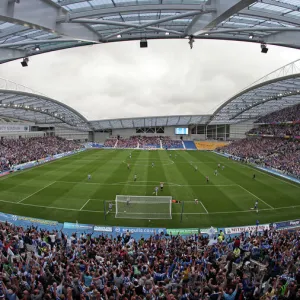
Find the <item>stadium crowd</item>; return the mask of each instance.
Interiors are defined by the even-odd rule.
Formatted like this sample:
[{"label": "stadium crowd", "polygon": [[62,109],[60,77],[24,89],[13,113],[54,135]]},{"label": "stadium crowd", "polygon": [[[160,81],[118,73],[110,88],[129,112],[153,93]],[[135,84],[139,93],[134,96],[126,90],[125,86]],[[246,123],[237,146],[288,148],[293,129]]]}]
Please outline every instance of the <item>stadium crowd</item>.
[{"label": "stadium crowd", "polygon": [[233,142],[227,146],[222,148],[219,148],[218,151],[223,151],[234,156],[237,156],[243,159],[253,161],[259,164],[262,164],[268,167],[274,168],[283,172],[291,175],[300,178],[300,140],[288,140],[280,138],[262,138],[258,137],[256,138],[249,138],[236,141]]},{"label": "stadium crowd", "polygon": [[163,141],[162,140],[163,148],[183,148],[183,144],[181,140],[173,140],[169,137],[165,137]]},{"label": "stadium crowd", "polygon": [[136,148],[138,145],[138,138],[136,137],[132,137],[128,138],[120,138],[118,141],[116,148]]},{"label": "stadium crowd", "polygon": [[30,138],[9,139],[1,138],[0,143],[0,171],[8,170],[14,165],[25,163],[31,161],[35,161],[44,158],[48,156],[53,155],[60,153],[66,152],[80,148],[80,146],[74,142],[70,141],[57,137],[34,137]]},{"label": "stadium crowd", "polygon": [[93,236],[87,234],[66,236],[63,232],[39,230],[33,226],[26,229],[6,223],[0,223],[1,268],[0,279],[0,299],[17,300],[53,300],[63,299],[72,300],[115,300],[160,300],[223,300],[260,299],[264,300],[287,299],[295,300],[300,299],[300,232],[276,231],[273,227],[260,234],[252,232],[231,238],[220,231],[217,237],[209,239],[200,234],[183,237],[178,235],[166,237],[162,234],[157,234],[149,238],[134,239],[129,232],[115,238],[108,236]]},{"label": "stadium crowd", "polygon": [[[162,143],[163,148],[183,148],[183,145],[181,140],[172,140],[171,137],[167,136],[132,136],[129,138],[119,138],[117,143],[116,148],[137,148],[138,145],[140,149],[141,148],[160,148]],[[114,147],[116,143],[116,139],[107,139],[104,144],[104,147]]]},{"label": "stadium crowd", "polygon": [[248,134],[269,135],[273,135],[277,137],[292,136],[300,136],[300,124],[288,124],[280,125],[271,124],[267,125],[263,125],[256,127],[255,127],[248,132]]},{"label": "stadium crowd", "polygon": [[115,146],[117,139],[107,139],[104,144],[103,146],[106,147],[113,148]]},{"label": "stadium crowd", "polygon": [[300,121],[300,104],[298,105],[292,106],[272,113],[260,118],[257,122],[258,123],[266,123],[285,122]]},{"label": "stadium crowd", "polygon": [[159,136],[155,136],[151,137],[141,136],[140,138],[139,136],[139,141],[140,147],[144,148],[147,147],[152,147],[156,148],[160,147],[160,142],[161,138]]}]

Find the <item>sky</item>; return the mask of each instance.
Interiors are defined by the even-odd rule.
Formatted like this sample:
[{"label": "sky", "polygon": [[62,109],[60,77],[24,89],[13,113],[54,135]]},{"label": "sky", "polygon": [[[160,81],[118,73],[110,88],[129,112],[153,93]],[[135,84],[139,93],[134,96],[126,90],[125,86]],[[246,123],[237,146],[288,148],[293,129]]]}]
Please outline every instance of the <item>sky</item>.
[{"label": "sky", "polygon": [[192,51],[189,47],[187,40],[149,40],[147,49],[140,49],[139,41],[114,43],[76,48],[39,55],[30,58],[29,67],[23,69],[20,64],[20,60],[0,65],[0,77],[26,86],[47,96],[71,106],[90,120],[147,116],[173,115],[180,114],[210,114],[222,103],[261,77],[290,62],[300,58],[299,50],[270,46],[268,54],[261,54],[259,44],[223,41],[196,40]]}]

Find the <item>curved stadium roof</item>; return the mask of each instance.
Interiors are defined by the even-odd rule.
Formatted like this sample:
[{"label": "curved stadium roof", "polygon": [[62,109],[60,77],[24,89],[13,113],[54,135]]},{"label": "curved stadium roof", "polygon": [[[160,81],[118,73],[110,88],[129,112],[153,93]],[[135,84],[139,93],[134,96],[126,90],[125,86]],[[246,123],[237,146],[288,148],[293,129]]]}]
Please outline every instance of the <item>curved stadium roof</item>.
[{"label": "curved stadium roof", "polygon": [[[197,39],[216,39],[246,41],[279,45],[296,48],[300,48],[299,30],[300,18],[300,8],[298,0],[133,0],[1,0],[0,5],[0,63],[40,53],[80,46],[127,40],[185,38],[192,35]],[[35,51],[36,44],[41,48],[39,52]]]},{"label": "curved stadium roof", "polygon": [[90,127],[85,117],[70,107],[57,101],[41,95],[25,92],[9,90],[0,89],[0,117],[6,117],[26,121],[34,122],[38,124],[48,124],[70,126],[80,130],[89,130]]},{"label": "curved stadium roof", "polygon": [[146,127],[173,126],[185,126],[201,124],[225,124],[236,123],[251,119],[256,119],[277,110],[300,103],[300,60],[297,60],[269,74],[255,82],[251,85],[225,102],[211,115],[188,115],[144,117],[89,121],[77,111],[70,107],[60,102],[39,94],[22,86],[13,83],[6,80],[0,82],[0,101],[0,118],[5,117],[34,122],[37,124],[49,124],[66,126],[86,131],[91,130],[101,130]]},{"label": "curved stadium roof", "polygon": [[[193,35],[195,39],[216,39],[244,41],[278,45],[300,49],[300,4],[298,0],[134,0],[0,0],[0,63],[51,51],[87,45],[130,40],[184,38]],[[9,90],[5,87],[0,92],[0,116],[35,122],[41,124],[62,124],[82,130],[95,130],[152,126],[186,126],[192,124],[215,124],[234,123],[248,119],[254,119],[284,107],[300,103],[300,72],[295,70],[300,63],[297,61],[274,72],[228,100],[211,116],[175,116],[89,121],[75,110],[59,102],[39,94]],[[292,72],[287,72],[287,68],[292,68]]]},{"label": "curved stadium roof", "polygon": [[210,124],[236,123],[250,119],[257,119],[274,111],[282,109],[286,107],[295,105],[300,103],[300,60],[297,60],[269,74],[234,96],[220,106],[213,114],[210,120]]}]

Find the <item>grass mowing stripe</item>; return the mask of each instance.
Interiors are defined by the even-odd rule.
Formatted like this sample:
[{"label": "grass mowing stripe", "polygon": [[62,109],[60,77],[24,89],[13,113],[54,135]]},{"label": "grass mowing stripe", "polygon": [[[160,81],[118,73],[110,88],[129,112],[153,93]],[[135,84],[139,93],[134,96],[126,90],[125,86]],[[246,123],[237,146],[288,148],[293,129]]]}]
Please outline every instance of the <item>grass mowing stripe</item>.
[{"label": "grass mowing stripe", "polygon": [[[288,185],[286,181],[280,182],[272,176],[267,176],[263,171],[256,181],[251,181],[254,170],[210,152],[164,151],[132,151],[132,171],[128,172],[126,164],[122,162],[127,160],[130,150],[89,150],[74,156],[35,168],[25,173],[20,172],[23,176],[10,177],[0,184],[0,199],[7,199],[0,202],[0,208],[3,212],[45,219],[49,218],[50,212],[54,212],[55,219],[61,222],[73,222],[77,219],[79,223],[125,226],[174,228],[179,227],[209,227],[213,225],[218,227],[254,224],[258,218],[261,224],[298,218],[300,211],[300,190],[294,186]],[[173,205],[173,220],[153,220],[116,219],[111,214],[104,221],[103,206],[104,200],[115,199],[115,194],[121,194],[125,184],[128,193],[134,195],[147,194],[152,195],[153,189],[161,181],[165,181],[164,195],[174,195],[185,202],[183,220],[180,224],[180,205]],[[253,206],[253,196],[237,186],[239,185],[257,196],[276,209],[272,209],[263,202],[258,214],[249,208]],[[55,185],[43,190],[20,204],[15,202],[53,182],[57,181]],[[226,166],[224,172],[220,169],[220,176],[213,176],[213,172],[219,163]],[[199,198],[209,213],[206,213],[202,205],[194,205],[194,198]],[[133,171],[138,173],[138,182],[133,182]],[[87,175],[93,171],[91,183],[87,182]],[[211,178],[211,183],[207,185],[205,179],[207,173]],[[87,199],[100,199],[96,201],[90,201],[83,207]],[[198,164],[198,172],[194,171],[193,166]],[[188,196],[191,191],[199,197]],[[151,168],[151,161],[155,161],[155,168]],[[194,161],[192,165],[186,161]],[[172,159],[168,157],[172,152]],[[164,165],[172,161],[172,164]]]},{"label": "grass mowing stripe", "polygon": [[20,203],[33,196],[41,191],[54,184],[55,182],[56,181],[52,182],[44,187],[33,193],[24,198],[17,202]]},{"label": "grass mowing stripe", "polygon": [[274,209],[274,207],[270,205],[266,202],[251,192],[247,190],[247,189],[240,185],[238,185],[238,186],[253,196],[257,199],[259,200],[268,206],[272,209]]},{"label": "grass mowing stripe", "polygon": [[[279,178],[279,176],[270,173],[266,171],[263,171],[259,169],[254,166],[249,165],[247,164],[243,164],[240,162],[236,161],[232,161],[233,164],[237,164],[241,167],[248,168],[252,170],[253,171],[255,171],[264,175],[266,175],[274,179],[276,179],[284,183],[289,184],[297,188],[300,188],[300,185],[292,182],[287,179],[286,180],[284,179]],[[214,153],[214,155],[219,156],[224,158],[226,158],[216,153]]]}]

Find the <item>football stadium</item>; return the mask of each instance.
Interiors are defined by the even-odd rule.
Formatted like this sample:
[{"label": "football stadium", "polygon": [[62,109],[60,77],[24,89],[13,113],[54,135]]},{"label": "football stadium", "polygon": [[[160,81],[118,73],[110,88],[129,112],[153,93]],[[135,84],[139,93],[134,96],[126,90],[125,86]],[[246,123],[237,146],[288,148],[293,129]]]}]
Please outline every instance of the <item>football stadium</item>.
[{"label": "football stadium", "polygon": [[[0,247],[1,259],[0,282],[0,299],[16,300],[63,299],[71,300],[84,299],[180,300],[300,299],[300,60],[296,60],[268,74],[222,101],[213,112],[205,114],[176,114],[91,120],[82,111],[55,99],[4,79],[0,79]],[[265,55],[273,46],[300,49],[300,2],[296,0],[215,0],[171,1],[77,0],[0,0],[0,64],[21,61],[20,68],[29,67],[36,56],[71,48],[133,41],[144,49],[154,40],[184,39],[191,50],[197,41],[219,40],[257,44],[258,51]]]}]

